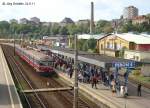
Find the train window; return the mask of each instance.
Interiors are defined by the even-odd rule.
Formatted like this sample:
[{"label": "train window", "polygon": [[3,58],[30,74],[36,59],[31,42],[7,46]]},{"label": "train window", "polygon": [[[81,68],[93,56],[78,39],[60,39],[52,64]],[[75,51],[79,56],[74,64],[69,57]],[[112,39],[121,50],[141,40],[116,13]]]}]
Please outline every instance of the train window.
[{"label": "train window", "polygon": [[47,66],[48,65],[46,61],[41,61],[39,64],[42,66]]}]

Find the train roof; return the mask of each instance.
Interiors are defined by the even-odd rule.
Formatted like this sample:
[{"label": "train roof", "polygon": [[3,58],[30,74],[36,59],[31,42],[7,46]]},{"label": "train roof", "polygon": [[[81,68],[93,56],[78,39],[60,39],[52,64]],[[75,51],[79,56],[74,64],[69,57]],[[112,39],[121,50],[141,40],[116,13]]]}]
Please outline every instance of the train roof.
[{"label": "train roof", "polygon": [[31,49],[23,48],[22,48],[18,45],[16,45],[16,47],[22,50],[27,54],[32,56],[33,58],[34,56],[34,59],[42,61],[53,61],[52,57],[48,56],[45,54],[44,54],[41,52],[36,51]]}]

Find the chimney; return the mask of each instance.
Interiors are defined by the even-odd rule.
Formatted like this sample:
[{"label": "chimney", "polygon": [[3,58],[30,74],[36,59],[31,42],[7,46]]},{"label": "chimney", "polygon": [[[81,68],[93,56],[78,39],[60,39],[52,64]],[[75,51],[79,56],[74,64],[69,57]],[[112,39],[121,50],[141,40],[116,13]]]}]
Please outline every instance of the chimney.
[{"label": "chimney", "polygon": [[95,3],[91,2],[91,14],[90,27],[90,34],[93,34],[94,22],[94,4]]}]

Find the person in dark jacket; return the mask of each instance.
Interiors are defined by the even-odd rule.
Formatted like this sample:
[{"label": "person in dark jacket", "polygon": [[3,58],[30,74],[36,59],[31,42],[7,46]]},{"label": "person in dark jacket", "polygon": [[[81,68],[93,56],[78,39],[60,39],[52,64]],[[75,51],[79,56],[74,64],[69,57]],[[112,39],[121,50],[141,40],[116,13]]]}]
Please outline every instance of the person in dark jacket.
[{"label": "person in dark jacket", "polygon": [[96,87],[97,81],[97,75],[95,73],[93,77],[92,75],[92,87],[93,89],[94,85],[97,90],[97,85]]},{"label": "person in dark jacket", "polygon": [[137,89],[137,96],[141,96],[141,85],[142,87],[141,83],[139,83]]}]

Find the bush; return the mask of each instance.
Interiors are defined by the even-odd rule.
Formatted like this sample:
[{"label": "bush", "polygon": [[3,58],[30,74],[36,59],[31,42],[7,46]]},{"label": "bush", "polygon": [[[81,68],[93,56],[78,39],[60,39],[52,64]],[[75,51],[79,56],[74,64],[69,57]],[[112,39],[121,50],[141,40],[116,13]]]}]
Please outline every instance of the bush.
[{"label": "bush", "polygon": [[133,70],[133,75],[138,76],[142,75],[141,74],[140,70]]}]

